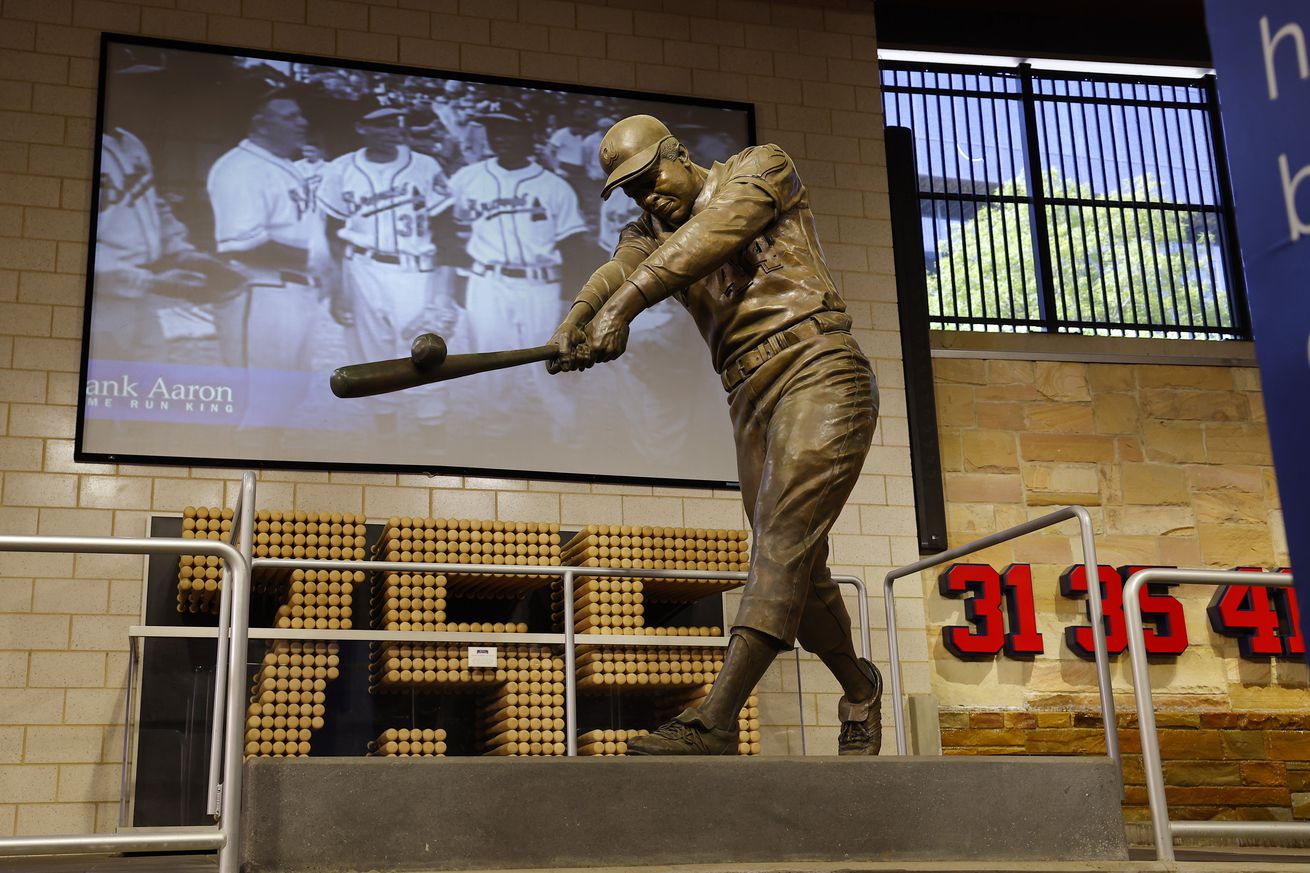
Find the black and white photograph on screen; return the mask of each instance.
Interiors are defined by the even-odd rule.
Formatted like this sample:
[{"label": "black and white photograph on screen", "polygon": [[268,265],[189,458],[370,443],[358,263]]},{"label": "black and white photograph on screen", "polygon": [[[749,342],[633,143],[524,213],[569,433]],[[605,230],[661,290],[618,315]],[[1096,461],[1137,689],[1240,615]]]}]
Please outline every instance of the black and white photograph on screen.
[{"label": "black and white photograph on screen", "polygon": [[192,460],[499,472],[722,484],[737,478],[725,400],[693,321],[676,301],[668,299],[636,319],[627,353],[612,364],[553,376],[539,363],[373,397],[341,400],[330,394],[328,376],[343,364],[404,357],[418,334],[439,333],[452,355],[544,345],[591,271],[609,257],[624,225],[638,216],[638,206],[619,191],[603,201],[598,143],[615,120],[641,112],[659,116],[705,166],[751,144],[751,113],[739,105],[449,77],[108,36],[105,43],[101,128],[78,452],[88,459]]}]

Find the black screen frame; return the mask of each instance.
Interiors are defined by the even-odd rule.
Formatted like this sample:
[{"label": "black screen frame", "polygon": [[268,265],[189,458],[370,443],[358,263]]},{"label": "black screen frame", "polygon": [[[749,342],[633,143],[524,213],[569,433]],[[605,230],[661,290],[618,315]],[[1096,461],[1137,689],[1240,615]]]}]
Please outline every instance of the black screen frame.
[{"label": "black screen frame", "polygon": [[544,89],[588,96],[603,96],[745,112],[748,145],[758,145],[755,105],[749,102],[704,98],[471,73],[296,53],[105,32],[101,34],[92,176],[83,319],[73,460],[79,463],[125,464],[168,467],[193,466],[214,468],[362,472],[479,477],[707,489],[739,490],[739,482],[635,475],[609,475],[523,469],[417,464],[399,464],[222,458],[178,454],[169,456],[94,452],[84,449],[86,402],[98,227],[102,151],[98,146],[104,133],[109,47],[114,45],[200,52],[233,57],[249,57],[271,60],[529,89]]}]

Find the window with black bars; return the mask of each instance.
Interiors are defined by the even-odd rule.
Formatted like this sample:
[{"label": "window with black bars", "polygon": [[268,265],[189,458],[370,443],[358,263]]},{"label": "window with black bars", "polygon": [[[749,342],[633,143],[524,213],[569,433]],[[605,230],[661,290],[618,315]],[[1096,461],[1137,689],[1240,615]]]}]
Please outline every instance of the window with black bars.
[{"label": "window with black bars", "polygon": [[914,135],[931,323],[937,329],[1201,339],[1250,339],[1250,329],[1232,219],[1231,197],[1212,77],[1178,80],[1035,71],[1025,65],[1011,69],[883,62],[880,69],[886,124],[910,128]]}]

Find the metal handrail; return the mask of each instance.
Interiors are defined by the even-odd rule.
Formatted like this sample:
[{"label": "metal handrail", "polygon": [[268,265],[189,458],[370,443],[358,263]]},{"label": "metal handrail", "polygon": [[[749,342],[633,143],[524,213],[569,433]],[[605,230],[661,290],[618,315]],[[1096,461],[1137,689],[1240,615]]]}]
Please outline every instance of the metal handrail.
[{"label": "metal handrail", "polygon": [[[100,537],[0,536],[0,551],[192,555],[218,555],[229,571],[221,592],[216,640],[215,700],[206,809],[217,818],[217,826],[169,828],[167,832],[28,836],[0,838],[0,856],[59,854],[86,854],[135,851],[170,852],[218,850],[218,873],[239,873],[241,790],[244,758],[241,743],[245,707],[243,683],[230,678],[244,674],[249,628],[250,584],[254,567],[275,567],[377,571],[497,573],[511,575],[559,575],[563,579],[565,606],[563,642],[565,650],[567,755],[576,756],[576,635],[573,625],[573,590],[575,577],[659,578],[746,581],[748,573],[703,571],[363,561],[252,558],[255,493],[255,474],[245,473],[234,515],[237,547],[208,539]],[[867,596],[863,581],[853,576],[832,576],[835,583],[856,587],[862,653],[869,658],[871,649]],[[586,637],[587,645],[688,645],[683,638],[596,634]],[[288,637],[320,639],[357,638],[361,632],[287,628]],[[403,635],[419,641],[429,637],[426,632],[407,632]],[[433,639],[449,639],[450,633],[431,632]],[[695,638],[699,644],[722,645],[703,638]],[[277,631],[260,635],[277,639]]]},{"label": "metal handrail", "polygon": [[[238,550],[245,566],[250,569],[253,549],[255,474],[253,472],[245,472],[234,510],[232,543]],[[220,592],[218,635],[219,643],[214,686],[214,713],[222,712],[228,676],[227,653],[231,613],[232,585],[223,585]],[[217,729],[219,723],[216,718],[216,729],[211,732],[211,742],[206,809],[211,816],[218,816],[221,796],[219,773],[222,765],[225,732]]]},{"label": "metal handrail", "polygon": [[[256,558],[251,561],[253,568],[292,568],[322,570],[355,570],[368,572],[449,573],[494,573],[508,575],[551,575],[562,577],[564,609],[562,642],[565,650],[565,710],[566,756],[576,756],[576,646],[579,638],[574,629],[574,584],[577,577],[641,578],[747,581],[748,573],[737,571],[662,570],[631,568],[466,564],[434,562],[390,562],[386,561]],[[588,645],[664,646],[708,644],[706,637],[690,643],[680,638],[627,635],[598,635],[588,635],[583,641]],[[853,586],[858,594],[858,622],[862,653],[867,658],[871,653],[869,617],[865,584],[857,576],[833,575],[834,583]],[[392,632],[373,632],[296,629],[295,637],[310,639],[393,639]],[[446,642],[453,638],[450,632],[408,631],[404,637],[414,641]],[[504,642],[513,642],[515,636],[537,636],[506,633],[494,636]],[[471,633],[465,638],[487,635]]]},{"label": "metal handrail", "polygon": [[1162,861],[1174,861],[1173,836],[1177,833],[1228,838],[1257,835],[1301,838],[1310,837],[1310,822],[1170,821],[1150,683],[1148,656],[1145,648],[1144,627],[1139,597],[1142,587],[1153,582],[1193,583],[1215,586],[1237,584],[1265,587],[1292,587],[1292,574],[1280,573],[1161,568],[1149,568],[1134,572],[1124,587],[1124,609],[1142,749],[1143,762],[1157,858]]},{"label": "metal handrail", "polygon": [[[240,720],[242,713],[242,683],[230,683],[225,703],[215,709],[214,732],[226,735],[223,783],[231,789],[223,798],[222,814],[217,827],[186,827],[170,829],[167,833],[139,833],[44,835],[0,838],[0,856],[135,851],[175,852],[218,849],[220,873],[239,873],[239,856],[241,749],[233,744],[240,741]],[[231,582],[231,642],[221,633],[216,644],[216,656],[221,662],[225,647],[229,676],[243,666],[247,631],[249,576],[247,564],[231,545],[217,541],[174,538],[89,537],[0,535],[0,551],[57,553],[215,555],[225,562]]]},{"label": "metal handrail", "polygon": [[897,751],[899,755],[907,754],[904,703],[901,686],[900,663],[893,587],[896,580],[1070,519],[1077,519],[1080,527],[1083,561],[1086,569],[1090,624],[1092,629],[1099,691],[1107,753],[1117,766],[1121,765],[1115,712],[1102,612],[1098,566],[1092,524],[1087,510],[1081,506],[1069,506],[894,570],[887,574],[884,581],[884,599],[887,621],[890,678]]}]

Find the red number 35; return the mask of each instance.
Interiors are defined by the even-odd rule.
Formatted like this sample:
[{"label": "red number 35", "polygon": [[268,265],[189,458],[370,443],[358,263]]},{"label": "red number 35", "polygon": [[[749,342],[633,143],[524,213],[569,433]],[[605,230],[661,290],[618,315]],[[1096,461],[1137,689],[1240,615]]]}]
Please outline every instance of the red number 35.
[{"label": "red number 35", "polygon": [[[1177,583],[1151,583],[1140,592],[1139,602],[1145,627],[1144,634],[1147,652],[1152,655],[1171,657],[1181,654],[1189,644],[1182,604],[1167,592]],[[1102,601],[1102,618],[1105,629],[1107,651],[1110,656],[1121,654],[1127,647],[1128,636],[1123,609],[1123,582],[1145,566],[1128,565],[1117,569],[1102,564],[1098,569]],[[1065,628],[1065,643],[1076,656],[1089,660],[1094,659],[1093,629],[1089,626]],[[1088,589],[1085,566],[1077,565],[1066,570],[1059,579],[1061,595],[1071,598],[1085,597]]]}]

